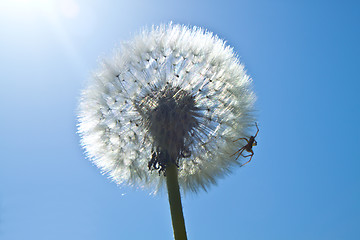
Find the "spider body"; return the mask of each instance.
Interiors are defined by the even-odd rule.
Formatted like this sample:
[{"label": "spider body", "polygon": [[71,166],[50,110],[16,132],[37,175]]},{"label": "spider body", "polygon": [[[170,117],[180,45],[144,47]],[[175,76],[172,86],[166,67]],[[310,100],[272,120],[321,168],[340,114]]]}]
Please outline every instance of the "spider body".
[{"label": "spider body", "polygon": [[[243,166],[250,162],[254,154],[252,147],[257,145],[257,141],[255,139],[259,131],[259,129],[256,122],[255,124],[257,128],[257,131],[255,135],[250,137],[249,139],[247,138],[240,138],[233,141],[235,142],[239,140],[243,139],[248,143],[242,147],[237,151],[233,154],[231,156],[238,154],[236,158],[237,159],[241,156],[245,157],[243,158],[250,157],[250,159],[245,163],[240,166]],[[251,154],[244,156],[243,154],[244,151],[248,152]]]}]

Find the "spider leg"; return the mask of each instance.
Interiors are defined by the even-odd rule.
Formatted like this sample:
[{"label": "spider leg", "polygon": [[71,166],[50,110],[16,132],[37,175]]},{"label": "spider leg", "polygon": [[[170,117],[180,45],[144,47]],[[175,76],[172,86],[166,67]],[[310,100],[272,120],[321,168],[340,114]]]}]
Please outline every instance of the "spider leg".
[{"label": "spider leg", "polygon": [[241,167],[245,165],[251,161],[253,155],[251,155],[250,159],[246,162],[239,167]]},{"label": "spider leg", "polygon": [[239,167],[241,167],[245,165],[250,162],[254,154],[255,153],[251,150],[250,152],[252,153],[246,156],[242,156],[245,158],[250,156],[250,159],[246,162]]},{"label": "spider leg", "polygon": [[233,141],[234,142],[235,142],[239,140],[243,139],[247,141],[247,144],[249,142],[247,138],[240,138]]},{"label": "spider leg", "polygon": [[256,128],[257,126],[257,131],[254,137],[255,139],[257,135],[259,131],[259,129],[257,123],[255,121]]},{"label": "spider leg", "polygon": [[233,154],[230,156],[233,156],[238,153],[240,152],[240,154],[245,150],[245,146],[241,148]]},{"label": "spider leg", "polygon": [[245,158],[251,156],[255,155],[254,154],[250,154],[245,156],[243,155],[241,155]]},{"label": "spider leg", "polygon": [[231,157],[237,154],[238,153],[239,153],[235,160],[237,160],[241,155],[245,149],[245,146],[241,148],[240,149],[230,156]]},{"label": "spider leg", "polygon": [[235,160],[236,160],[241,156],[243,151],[241,151],[238,155]]}]

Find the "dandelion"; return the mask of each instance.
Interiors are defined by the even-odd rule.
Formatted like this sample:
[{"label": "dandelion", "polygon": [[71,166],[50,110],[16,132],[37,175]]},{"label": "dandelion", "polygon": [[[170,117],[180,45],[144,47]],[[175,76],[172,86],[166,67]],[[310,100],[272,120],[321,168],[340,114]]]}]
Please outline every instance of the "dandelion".
[{"label": "dandelion", "polygon": [[[116,51],[112,59],[104,61],[82,94],[79,117],[79,130],[82,144],[88,157],[106,174],[117,183],[145,187],[149,187],[154,191],[159,191],[167,184],[170,206],[174,192],[182,213],[179,185],[183,192],[196,192],[200,189],[207,190],[217,179],[230,172],[233,167],[245,160],[232,155],[239,149],[239,142],[233,142],[240,137],[246,136],[250,127],[254,122],[253,111],[254,95],[251,89],[251,80],[231,48],[215,35],[200,28],[190,28],[180,25],[169,24],[144,30],[131,41],[123,43],[120,49]],[[181,217],[175,220],[171,209],[173,221],[181,221]],[[174,226],[175,237],[177,231]]]}]

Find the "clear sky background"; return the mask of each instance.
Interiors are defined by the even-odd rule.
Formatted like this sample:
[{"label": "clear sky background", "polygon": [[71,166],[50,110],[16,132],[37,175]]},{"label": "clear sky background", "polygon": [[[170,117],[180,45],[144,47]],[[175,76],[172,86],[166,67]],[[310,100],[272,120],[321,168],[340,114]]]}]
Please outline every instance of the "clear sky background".
[{"label": "clear sky background", "polygon": [[114,47],[124,40],[128,40],[144,26],[170,22],[205,27],[227,41],[240,56],[253,80],[258,99],[256,106],[260,131],[252,162],[221,180],[207,192],[184,196],[183,202],[186,225],[189,239],[252,239],[256,240],[339,239],[360,239],[360,110],[360,73],[360,9],[358,1],[260,1],[230,1],[160,0],[154,1],[116,0],[0,0],[0,240],[35,240],[172,239],[171,218],[166,194],[154,196],[143,190],[116,186],[84,157],[76,131],[76,112],[80,92],[101,58],[110,56]]}]

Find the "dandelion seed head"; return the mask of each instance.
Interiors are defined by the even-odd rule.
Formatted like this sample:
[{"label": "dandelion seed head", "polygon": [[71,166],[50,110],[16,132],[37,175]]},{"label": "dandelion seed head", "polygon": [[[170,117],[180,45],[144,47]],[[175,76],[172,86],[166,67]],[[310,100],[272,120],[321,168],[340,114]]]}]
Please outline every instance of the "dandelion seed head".
[{"label": "dandelion seed head", "polygon": [[144,30],[130,41],[123,43],[120,49],[116,50],[112,58],[103,62],[81,95],[78,130],[81,136],[81,142],[89,158],[106,174],[119,184],[126,184],[152,188],[156,191],[161,189],[164,184],[164,174],[158,174],[153,170],[166,171],[166,165],[175,164],[179,166],[179,183],[184,191],[196,192],[200,189],[206,189],[220,177],[231,172],[232,168],[242,160],[231,155],[239,149],[239,143],[234,140],[248,135],[249,127],[254,124],[253,107],[255,96],[251,89],[251,80],[231,48],[215,35],[200,28],[191,28],[180,25],[168,24]]}]

